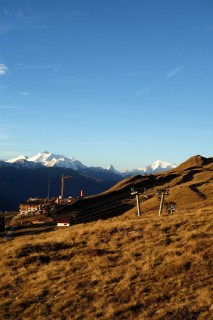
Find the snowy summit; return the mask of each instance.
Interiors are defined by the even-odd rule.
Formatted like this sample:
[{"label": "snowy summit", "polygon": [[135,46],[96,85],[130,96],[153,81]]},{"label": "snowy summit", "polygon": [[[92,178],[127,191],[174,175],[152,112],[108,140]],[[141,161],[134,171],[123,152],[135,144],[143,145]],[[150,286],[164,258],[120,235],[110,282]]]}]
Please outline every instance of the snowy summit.
[{"label": "snowy summit", "polygon": [[[45,152],[40,152],[34,156],[30,157],[24,156],[22,155],[16,158],[6,161],[9,163],[24,167],[32,168],[41,166],[50,167],[54,167],[69,168],[75,170],[81,170],[89,168],[73,157],[69,158],[65,156],[52,153],[47,151],[43,151]],[[125,177],[134,175],[141,174],[141,175],[166,171],[172,169],[176,167],[176,165],[167,163],[160,160],[158,160],[153,163],[145,167],[137,169],[128,170],[124,172],[120,172],[113,167],[113,165],[109,165],[106,170],[112,173]]]},{"label": "snowy summit", "polygon": [[20,156],[14,159],[9,160],[6,162],[12,163],[16,163],[21,161],[19,160],[24,160],[31,163],[43,165],[47,167],[58,167],[69,168],[75,170],[86,168],[81,162],[73,158],[69,158],[62,155],[54,154],[47,151],[43,151],[45,152],[40,152],[34,156],[27,158],[29,157],[24,156]]}]

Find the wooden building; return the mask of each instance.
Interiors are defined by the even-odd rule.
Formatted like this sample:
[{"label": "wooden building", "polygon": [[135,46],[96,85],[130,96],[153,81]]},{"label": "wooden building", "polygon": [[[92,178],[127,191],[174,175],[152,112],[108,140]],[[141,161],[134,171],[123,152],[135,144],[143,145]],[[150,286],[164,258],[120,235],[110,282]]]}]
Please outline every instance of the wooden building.
[{"label": "wooden building", "polygon": [[36,213],[34,212],[39,212],[41,210],[42,206],[43,203],[41,199],[31,199],[33,200],[29,200],[25,202],[21,202],[19,205],[19,213],[22,214],[28,214],[33,212]]}]

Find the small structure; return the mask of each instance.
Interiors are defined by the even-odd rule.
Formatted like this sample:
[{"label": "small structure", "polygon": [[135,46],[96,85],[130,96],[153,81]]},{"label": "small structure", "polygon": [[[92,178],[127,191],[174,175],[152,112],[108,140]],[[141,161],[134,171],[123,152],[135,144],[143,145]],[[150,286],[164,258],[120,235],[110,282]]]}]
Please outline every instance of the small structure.
[{"label": "small structure", "polygon": [[82,190],[80,190],[80,195],[76,198],[79,199],[83,199],[84,197],[84,191]]},{"label": "small structure", "polygon": [[68,222],[59,222],[58,221],[57,226],[61,227],[59,226],[65,226],[69,227],[70,225],[70,223]]},{"label": "small structure", "polygon": [[59,219],[55,219],[55,221],[57,224],[57,226],[62,227],[67,227],[71,226],[71,219],[69,218],[57,218]]},{"label": "small structure", "polygon": [[73,197],[71,196],[70,195],[67,199],[67,203],[69,203],[73,202]]},{"label": "small structure", "polygon": [[63,198],[63,200],[61,196],[60,196],[55,199],[55,203],[58,205],[64,205],[73,201],[73,199],[70,195],[68,198]]},{"label": "small structure", "polygon": [[30,214],[28,213],[39,211],[40,207],[40,202],[28,203],[27,202],[25,203],[21,202],[23,203],[20,203],[19,208],[19,213],[22,214]]},{"label": "small structure", "polygon": [[176,211],[177,211],[175,207],[175,204],[173,203],[171,203],[168,208],[168,213],[171,214],[172,214]]},{"label": "small structure", "polygon": [[25,202],[21,202],[19,205],[19,212],[21,215],[38,212],[39,211],[41,211],[43,203],[44,204],[46,200],[47,199],[30,198]]}]

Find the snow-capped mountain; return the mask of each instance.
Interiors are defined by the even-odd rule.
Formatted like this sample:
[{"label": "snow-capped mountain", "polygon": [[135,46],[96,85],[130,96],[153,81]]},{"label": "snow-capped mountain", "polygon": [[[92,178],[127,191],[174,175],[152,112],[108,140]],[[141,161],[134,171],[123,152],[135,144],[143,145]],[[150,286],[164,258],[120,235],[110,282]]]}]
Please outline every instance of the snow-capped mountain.
[{"label": "snow-capped mountain", "polygon": [[121,172],[117,170],[111,165],[106,169],[99,167],[88,167],[83,164],[78,160],[73,157],[69,158],[65,156],[51,153],[47,151],[38,153],[34,156],[30,157],[24,156],[23,155],[13,159],[5,161],[18,167],[23,167],[32,168],[44,166],[47,167],[56,167],[67,168],[80,171],[87,170],[105,170],[113,174],[119,175],[123,177],[126,177],[139,174],[143,175],[146,174],[161,172],[166,171],[172,169],[176,167],[176,165],[165,162],[159,160],[145,167],[139,168],[140,169],[126,170],[125,172]]},{"label": "snow-capped mountain", "polygon": [[176,167],[176,165],[167,163],[160,160],[158,160],[153,163],[145,167],[137,169],[137,171],[142,172],[147,174],[151,173],[160,172],[166,171],[172,169]]},{"label": "snow-capped mountain", "polygon": [[144,167],[136,169],[131,170],[127,170],[122,174],[125,176],[130,176],[139,174],[143,175],[146,174],[150,174],[162,172],[173,169],[177,167],[177,165],[168,163],[166,162],[160,161],[162,160],[158,160],[153,163]]},{"label": "snow-capped mountain", "polygon": [[39,163],[32,161],[31,162],[27,156],[22,156],[22,155],[18,157],[7,161],[5,163],[9,164],[7,165],[12,165],[16,167],[17,168],[39,168],[45,166],[41,163]]},{"label": "snow-capped mountain", "polygon": [[12,163],[16,163],[17,161],[28,160],[28,157],[23,155],[21,155],[16,158],[9,160],[8,160],[5,162]]},{"label": "snow-capped mountain", "polygon": [[54,154],[47,151],[45,151],[39,153],[32,157],[20,156],[16,158],[7,161],[7,162],[15,164],[20,163],[20,161],[25,162],[26,166],[30,167],[30,164],[36,164],[42,166],[40,165],[47,167],[56,167],[69,168],[74,170],[78,170],[86,168],[81,162],[73,158],[69,158],[62,155]]},{"label": "snow-capped mountain", "polygon": [[119,171],[115,169],[113,165],[109,165],[107,168],[108,171],[113,173],[121,175],[122,173]]}]

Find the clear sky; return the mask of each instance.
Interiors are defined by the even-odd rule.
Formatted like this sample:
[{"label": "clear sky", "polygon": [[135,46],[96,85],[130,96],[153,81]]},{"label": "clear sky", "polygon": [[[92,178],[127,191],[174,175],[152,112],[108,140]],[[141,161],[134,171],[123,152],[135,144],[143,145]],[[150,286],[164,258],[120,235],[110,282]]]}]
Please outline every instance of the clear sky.
[{"label": "clear sky", "polygon": [[200,154],[206,157],[213,157],[213,0],[207,0],[18,0],[0,0],[0,159],[10,159],[20,155],[32,156],[44,150],[78,159],[87,166],[99,166],[106,167],[112,163],[117,170],[140,168],[158,159],[178,164],[195,155]]}]

